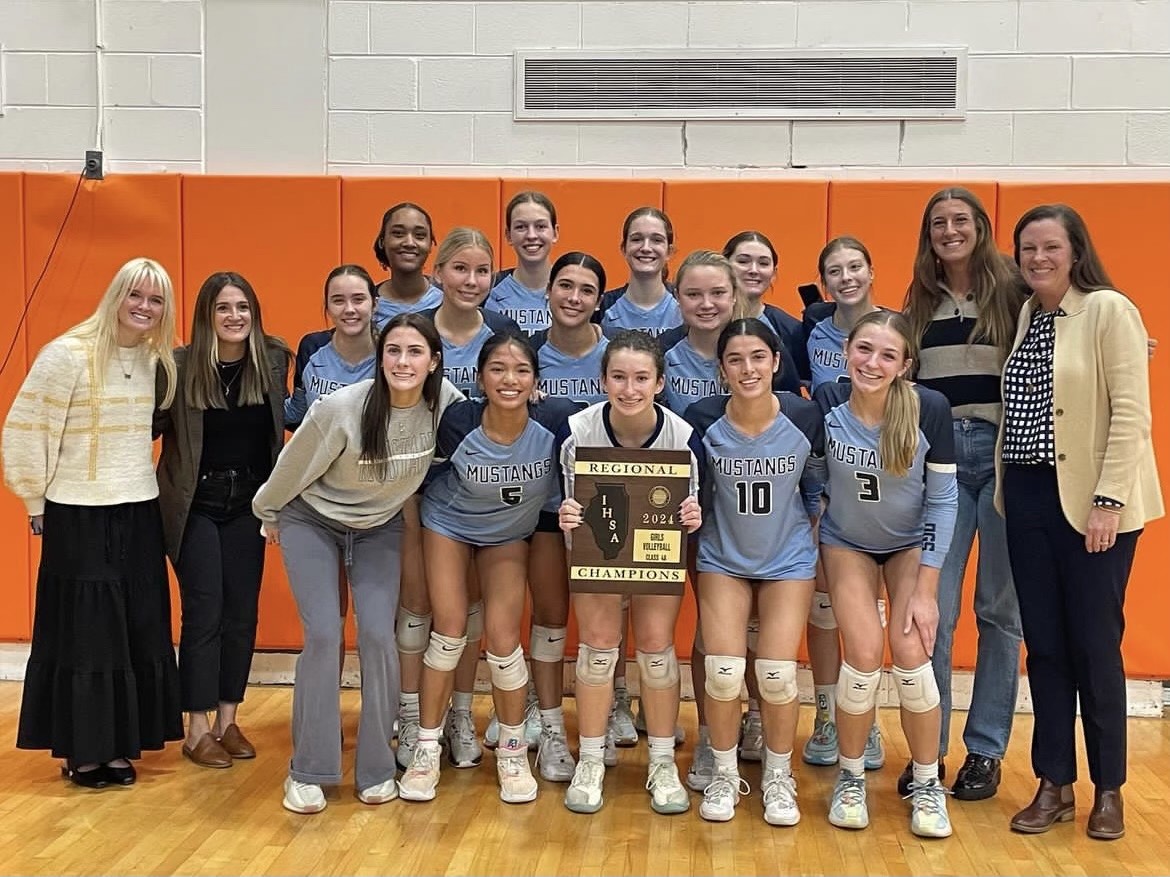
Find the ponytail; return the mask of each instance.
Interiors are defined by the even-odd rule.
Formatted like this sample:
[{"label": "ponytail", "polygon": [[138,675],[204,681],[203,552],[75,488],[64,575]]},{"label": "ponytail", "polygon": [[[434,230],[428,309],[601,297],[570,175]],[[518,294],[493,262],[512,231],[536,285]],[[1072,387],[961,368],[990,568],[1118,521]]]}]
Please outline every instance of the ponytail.
[{"label": "ponytail", "polygon": [[920,399],[910,382],[904,376],[895,378],[889,389],[883,419],[879,434],[879,451],[882,468],[894,476],[903,477],[907,474],[917,454],[919,437]]}]

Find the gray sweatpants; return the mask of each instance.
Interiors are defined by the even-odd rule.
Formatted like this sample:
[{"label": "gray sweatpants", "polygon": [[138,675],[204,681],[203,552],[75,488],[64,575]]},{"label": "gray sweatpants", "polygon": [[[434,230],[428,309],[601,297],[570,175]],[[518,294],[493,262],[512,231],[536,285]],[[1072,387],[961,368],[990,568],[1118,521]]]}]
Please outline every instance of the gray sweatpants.
[{"label": "gray sweatpants", "polygon": [[400,514],[382,526],[366,530],[352,530],[323,516],[298,497],[279,513],[281,553],[303,628],[303,649],[297,660],[292,723],[293,754],[289,774],[295,781],[324,785],[340,784],[342,772],[339,693],[337,679],[337,662],[343,634],[337,579],[339,560],[345,563],[357,623],[361,683],[361,706],[355,764],[355,788],[360,791],[392,779],[396,772],[394,755],[389,744],[399,699],[400,674],[395,632],[395,617],[399,598],[402,522]]}]

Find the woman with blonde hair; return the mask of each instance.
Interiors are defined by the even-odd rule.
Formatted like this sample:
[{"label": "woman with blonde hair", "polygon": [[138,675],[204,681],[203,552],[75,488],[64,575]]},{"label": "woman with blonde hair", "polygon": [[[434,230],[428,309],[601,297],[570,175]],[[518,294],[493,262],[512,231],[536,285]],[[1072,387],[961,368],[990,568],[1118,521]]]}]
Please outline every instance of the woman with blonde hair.
[{"label": "woman with blonde hair", "polygon": [[131,760],[183,737],[178,677],[170,631],[170,603],[157,485],[152,458],[151,418],[155,408],[156,367],[162,370],[162,408],[170,406],[176,391],[176,369],[172,353],[175,319],[174,292],[167,271],[153,259],[135,258],[119,268],[93,315],[46,345],[37,356],[9,412],[3,431],[4,483],[26,504],[32,533],[43,537],[30,656],[26,670],[17,742],[21,749],[47,749],[66,762],[61,772],[77,785],[89,788],[133,784],[137,776]]}]

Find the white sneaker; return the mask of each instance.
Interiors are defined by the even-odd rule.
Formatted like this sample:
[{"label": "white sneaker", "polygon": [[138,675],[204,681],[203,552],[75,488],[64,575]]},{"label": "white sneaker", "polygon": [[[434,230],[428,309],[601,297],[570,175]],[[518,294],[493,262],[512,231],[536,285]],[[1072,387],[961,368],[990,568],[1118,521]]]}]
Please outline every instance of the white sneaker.
[{"label": "white sneaker", "polygon": [[832,796],[828,819],[834,826],[851,829],[865,829],[868,825],[868,816],[865,778],[855,776],[847,770],[841,770]]},{"label": "white sneaker", "polygon": [[399,795],[396,781],[393,777],[384,782],[374,786],[356,792],[357,798],[364,803],[374,805],[382,804],[397,799]]},{"label": "white sneaker", "polygon": [[914,834],[923,837],[943,838],[952,835],[952,829],[947,808],[946,795],[951,793],[934,777],[928,784],[920,785],[912,782],[910,786],[911,792],[909,796],[912,804],[911,821],[911,829]]},{"label": "white sneaker", "polygon": [[830,720],[821,722],[818,717],[814,722],[814,728],[812,736],[807,740],[802,753],[803,760],[810,765],[829,766],[837,764],[839,759],[838,736],[836,725],[834,721]]},{"label": "white sneaker", "polygon": [[687,791],[680,782],[676,764],[673,760],[652,762],[649,764],[646,788],[651,794],[651,807],[657,813],[667,815],[683,813],[689,809],[690,803]]},{"label": "white sneaker", "polygon": [[525,739],[529,750],[535,750],[539,744],[543,725],[538,701],[533,694],[526,703],[525,720]]},{"label": "white sneaker", "polygon": [[870,727],[864,751],[864,764],[865,770],[870,771],[880,770],[885,764],[885,753],[881,733],[876,722]]},{"label": "white sneaker", "polygon": [[612,726],[607,728],[605,739],[605,747],[603,760],[606,767],[615,767],[618,763],[618,757],[615,739]]},{"label": "white sneaker", "polygon": [[624,689],[616,689],[614,698],[609,717],[609,726],[613,733],[615,745],[622,747],[632,747],[637,744],[638,734],[634,721],[634,717],[628,692]]},{"label": "white sneaker", "polygon": [[598,811],[603,803],[602,793],[605,770],[604,763],[593,758],[582,757],[578,762],[570,785],[565,794],[564,803],[567,809],[573,812],[590,814]]},{"label": "white sneaker", "polygon": [[[639,699],[637,703],[637,709],[632,710],[634,718],[634,724],[636,731],[640,734],[646,734],[647,732],[643,710]],[[685,741],[685,732],[681,725],[676,724],[675,733],[675,739],[676,745],[682,745]]]},{"label": "white sneaker", "polygon": [[415,747],[417,743],[420,726],[418,720],[409,720],[402,722],[399,731],[396,752],[396,760],[399,767],[404,770],[409,767]]},{"label": "white sneaker", "polygon": [[493,751],[498,745],[500,731],[499,726],[499,722],[493,707],[489,714],[489,721],[483,737],[483,747]]},{"label": "white sneaker", "polygon": [[726,822],[732,819],[741,795],[749,794],[750,788],[745,780],[733,771],[718,771],[711,783],[704,789],[702,802],[699,808],[699,815],[706,820],[716,822]]},{"label": "white sneaker", "polygon": [[311,814],[321,812],[326,806],[326,800],[320,785],[300,782],[288,777],[284,781],[284,795],[282,803],[285,808],[293,812],[301,814]]},{"label": "white sneaker", "polygon": [[473,719],[469,711],[450,709],[444,723],[444,730],[449,763],[457,768],[470,768],[479,765],[482,759],[482,750],[476,737]]},{"label": "white sneaker", "polygon": [[546,780],[553,782],[570,782],[574,775],[575,763],[567,744],[564,734],[546,726],[543,730],[537,749],[536,762],[539,773]]},{"label": "white sneaker", "polygon": [[693,791],[702,793],[714,779],[716,774],[714,755],[709,740],[701,736],[695,746],[692,761],[687,773],[686,784]]},{"label": "white sneaker", "polygon": [[538,790],[538,785],[532,774],[527,755],[527,750],[516,752],[500,749],[496,750],[497,776],[500,789],[499,796],[506,803],[526,803],[535,800]]},{"label": "white sneaker", "polygon": [[437,743],[421,743],[415,746],[411,761],[404,775],[398,782],[400,798],[410,801],[429,801],[434,799],[440,773],[439,763],[441,748]]},{"label": "white sneaker", "polygon": [[768,824],[776,826],[793,826],[799,823],[801,816],[797,803],[796,780],[790,773],[782,773],[778,770],[765,771],[762,783],[764,818]]},{"label": "white sneaker", "polygon": [[763,760],[764,741],[762,719],[759,712],[749,710],[744,716],[742,722],[738,756],[741,761],[758,762]]}]

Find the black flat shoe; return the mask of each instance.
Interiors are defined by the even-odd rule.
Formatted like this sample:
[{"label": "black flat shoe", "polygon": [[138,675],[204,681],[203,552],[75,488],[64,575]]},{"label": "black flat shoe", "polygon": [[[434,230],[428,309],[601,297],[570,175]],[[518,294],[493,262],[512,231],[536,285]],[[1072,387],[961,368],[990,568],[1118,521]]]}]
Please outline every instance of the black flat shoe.
[{"label": "black flat shoe", "polygon": [[105,788],[109,783],[105,768],[101,766],[85,771],[80,771],[70,765],[61,769],[62,775],[75,785],[86,788],[99,789]]},{"label": "black flat shoe", "polygon": [[985,800],[996,794],[1001,778],[1001,763],[1000,759],[974,754],[968,754],[956,777],[951,789],[956,800],[971,801]]},{"label": "black flat shoe", "polygon": [[107,764],[100,769],[105,772],[108,782],[118,785],[127,786],[135,784],[137,777],[136,770],[132,764],[129,764],[125,767],[117,767]]}]

